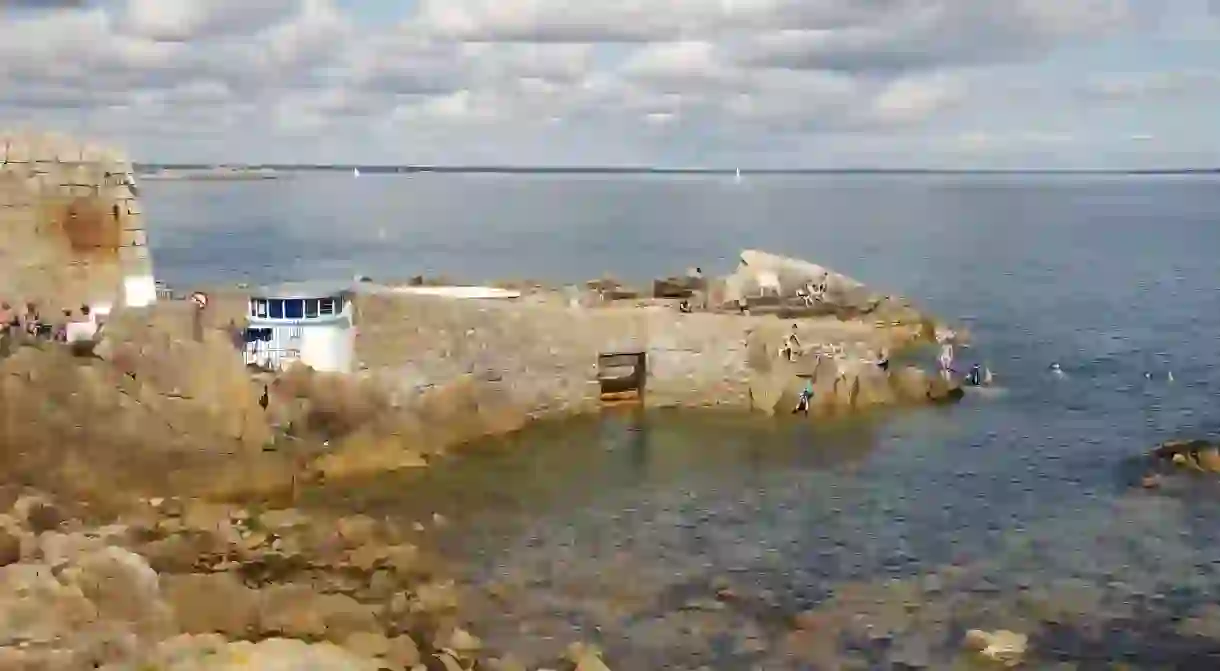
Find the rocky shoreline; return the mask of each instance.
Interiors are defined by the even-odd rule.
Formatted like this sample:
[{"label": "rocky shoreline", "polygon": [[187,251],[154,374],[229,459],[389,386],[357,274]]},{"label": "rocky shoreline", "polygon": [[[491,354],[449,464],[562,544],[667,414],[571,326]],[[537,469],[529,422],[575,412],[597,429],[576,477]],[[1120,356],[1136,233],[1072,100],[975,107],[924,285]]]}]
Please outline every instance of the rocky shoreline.
[{"label": "rocky shoreline", "polygon": [[[654,357],[647,405],[747,409],[772,414],[794,400],[800,375],[811,375],[818,393],[811,417],[822,418],[888,405],[934,401],[930,376],[900,364],[884,375],[875,365],[852,364],[851,357],[919,344],[929,324],[915,312],[882,328],[863,320],[827,316],[802,319],[797,331],[807,351],[789,361],[775,352],[791,323],[772,316],[680,313],[672,304],[604,304],[588,307],[557,304],[559,293],[539,291],[519,303],[496,304],[417,297],[362,297],[361,375],[343,377],[297,369],[270,375],[245,370],[229,330],[245,305],[244,296],[220,296],[208,313],[202,340],[193,339],[191,306],[168,301],[147,310],[115,312],[90,353],[43,341],[10,342],[0,363],[0,461],[13,504],[1,521],[0,668],[63,670],[290,668],[429,670],[553,668],[605,670],[599,651],[578,641],[553,641],[554,658],[524,666],[483,645],[462,612],[463,591],[426,547],[431,519],[409,525],[293,507],[301,492],[320,483],[421,467],[472,440],[522,429],[532,421],[598,409],[597,387],[589,379],[605,336],[632,338]],[[483,593],[472,598],[481,603],[513,597]]]},{"label": "rocky shoreline", "polygon": [[[603,278],[580,287],[528,287],[520,300],[504,303],[371,294],[358,297],[360,374],[344,377],[296,369],[274,374],[248,372],[234,340],[248,305],[243,292],[216,292],[198,338],[189,301],[165,301],[143,309],[113,310],[93,347],[69,347],[4,331],[0,348],[0,512],[0,585],[0,668],[55,671],[103,668],[113,671],[319,668],[418,671],[528,668],[482,643],[462,610],[472,601],[513,608],[509,592],[464,594],[441,558],[427,550],[431,519],[407,524],[297,506],[303,492],[320,484],[421,467],[474,440],[521,430],[531,422],[599,410],[598,355],[637,350],[649,361],[645,407],[726,408],[769,415],[786,414],[807,378],[815,389],[810,422],[896,405],[953,400],[957,387],[902,361],[902,353],[928,341],[944,327],[896,297],[877,294],[851,278],[803,261],[747,250],[737,270],[721,278],[663,277],[646,293]],[[20,261],[0,271],[6,303],[38,303],[46,317],[62,305],[112,304],[117,287],[154,281],[132,165],[120,154],[54,135],[4,134],[0,182],[1,247]],[[597,649],[567,640],[546,643],[553,655],[531,658],[529,668],[606,670]],[[894,359],[888,370],[876,364],[886,350]]]}]

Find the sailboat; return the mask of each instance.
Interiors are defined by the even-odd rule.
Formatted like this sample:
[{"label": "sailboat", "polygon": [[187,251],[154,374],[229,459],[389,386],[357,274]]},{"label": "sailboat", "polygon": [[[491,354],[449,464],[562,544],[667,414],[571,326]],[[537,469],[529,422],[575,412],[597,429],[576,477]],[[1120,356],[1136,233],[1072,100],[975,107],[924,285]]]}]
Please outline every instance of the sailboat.
[{"label": "sailboat", "polygon": [[742,180],[742,176],[740,168],[735,169],[735,182],[739,184]]},{"label": "sailboat", "polygon": [[358,168],[353,168],[353,178],[357,178],[360,177],[360,172]]}]

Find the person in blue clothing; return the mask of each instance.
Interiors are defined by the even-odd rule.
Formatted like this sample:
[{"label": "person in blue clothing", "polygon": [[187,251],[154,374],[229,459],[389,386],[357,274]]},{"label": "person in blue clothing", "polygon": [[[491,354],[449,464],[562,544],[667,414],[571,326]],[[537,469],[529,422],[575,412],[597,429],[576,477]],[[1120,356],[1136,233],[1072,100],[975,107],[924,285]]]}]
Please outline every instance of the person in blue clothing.
[{"label": "person in blue clothing", "polygon": [[802,413],[808,417],[810,404],[813,394],[813,386],[811,378],[806,378],[804,386],[800,394],[797,406],[793,409],[792,414]]},{"label": "person in blue clothing", "polygon": [[971,366],[969,373],[966,375],[966,384],[973,386],[980,386],[983,381],[982,373],[980,364],[976,363]]}]

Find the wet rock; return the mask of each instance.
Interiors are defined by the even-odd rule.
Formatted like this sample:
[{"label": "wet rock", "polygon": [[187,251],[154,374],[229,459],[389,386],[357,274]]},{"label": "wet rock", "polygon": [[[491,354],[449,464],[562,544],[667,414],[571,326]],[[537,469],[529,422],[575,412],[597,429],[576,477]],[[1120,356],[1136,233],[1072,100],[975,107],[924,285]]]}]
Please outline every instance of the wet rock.
[{"label": "wet rock", "polygon": [[1005,630],[999,630],[992,632],[974,629],[967,632],[963,642],[963,647],[977,654],[984,659],[1002,664],[1008,667],[1018,666],[1022,662],[1028,646],[1028,639],[1027,635]]},{"label": "wet rock", "polygon": [[1149,474],[1142,477],[1139,484],[1145,489],[1159,489],[1164,483],[1163,477],[1157,474]]},{"label": "wet rock", "polygon": [[1200,637],[1212,640],[1220,640],[1220,606],[1210,605],[1209,603],[1178,624],[1177,631],[1183,635]]},{"label": "wet rock", "polygon": [[1167,463],[1179,468],[1192,471],[1208,473],[1220,473],[1220,442],[1195,439],[1193,440],[1176,440],[1166,441],[1153,450],[1152,457],[1162,463]]},{"label": "wet rock", "polygon": [[933,667],[931,648],[929,641],[921,636],[905,636],[896,640],[889,652],[889,659],[895,669],[924,669]]},{"label": "wet rock", "polygon": [[575,665],[575,671],[610,671],[603,661],[601,650],[596,647],[581,643],[576,643],[569,646],[566,655],[569,661]]},{"label": "wet rock", "polygon": [[425,467],[427,462],[422,454],[404,442],[401,436],[389,434],[379,434],[366,430],[347,438],[313,463],[312,468],[328,479],[341,479]]}]

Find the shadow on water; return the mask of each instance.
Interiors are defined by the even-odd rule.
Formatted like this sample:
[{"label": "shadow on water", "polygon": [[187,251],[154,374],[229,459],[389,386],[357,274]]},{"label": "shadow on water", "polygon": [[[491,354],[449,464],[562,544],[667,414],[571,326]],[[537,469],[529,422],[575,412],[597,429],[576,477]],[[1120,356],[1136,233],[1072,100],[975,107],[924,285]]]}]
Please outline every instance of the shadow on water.
[{"label": "shadow on water", "polygon": [[450,521],[448,536],[479,533],[503,524],[607,504],[606,497],[643,499],[653,490],[710,487],[749,487],[768,474],[794,469],[846,470],[863,463],[876,440],[874,423],[866,421],[836,421],[824,425],[715,411],[645,410],[635,408],[536,424],[523,432],[474,442],[431,468],[383,476],[354,486],[339,485],[316,492],[307,503],[358,509],[373,514],[424,520],[438,512]]}]

